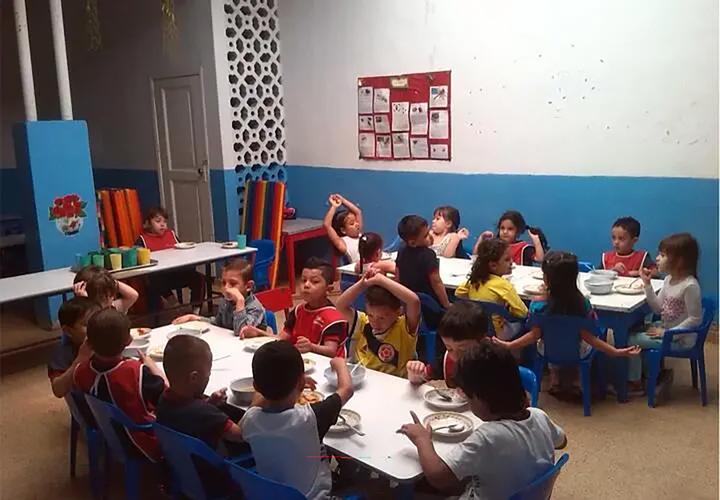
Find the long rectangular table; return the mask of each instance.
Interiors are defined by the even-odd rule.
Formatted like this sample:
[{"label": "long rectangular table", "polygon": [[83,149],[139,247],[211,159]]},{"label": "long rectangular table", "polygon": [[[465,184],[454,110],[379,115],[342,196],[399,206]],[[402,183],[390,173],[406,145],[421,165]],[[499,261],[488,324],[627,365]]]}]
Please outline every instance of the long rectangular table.
[{"label": "long rectangular table", "polygon": [[[328,434],[324,440],[325,444],[340,456],[350,457],[364,466],[390,479],[405,484],[405,493],[423,475],[416,450],[408,438],[396,432],[403,424],[412,422],[410,411],[414,411],[422,419],[427,415],[436,411],[425,404],[423,395],[427,388],[413,386],[405,379],[367,369],[367,376],[364,382],[356,388],[354,394],[345,407],[361,414],[361,428],[367,435],[359,436],[351,433],[338,435]],[[224,387],[229,387],[231,381],[239,378],[252,376],[251,366],[253,353],[245,350],[246,341],[234,336],[232,331],[213,326],[202,337],[210,346],[215,360],[206,391],[207,395]],[[323,373],[329,366],[330,358],[314,354],[304,354],[316,362],[315,370],[309,374],[318,382],[318,390],[327,396],[333,393],[333,387],[326,382]],[[151,346],[162,345],[167,341],[167,335],[177,329],[177,326],[169,325],[151,331]],[[441,456],[449,451],[456,443],[437,440],[434,445]],[[470,418],[477,426],[483,423],[467,409],[462,413]]]},{"label": "long rectangular table", "polygon": [[[589,277],[589,273],[580,273],[578,279],[578,287],[589,299],[592,306],[597,312],[601,322],[606,328],[612,328],[616,347],[624,347],[628,345],[629,329],[647,314],[645,294],[631,295],[624,295],[615,292],[607,295],[591,295],[583,283]],[[439,271],[442,281],[446,288],[454,290],[468,278],[472,265],[473,260],[441,257],[439,261]],[[532,300],[536,297],[524,291],[526,286],[540,282],[534,276],[541,271],[539,267],[519,266],[514,266],[509,280],[522,299]],[[616,388],[619,401],[627,401],[627,358],[616,358]],[[354,264],[338,268],[341,275],[341,280],[352,281],[357,279]],[[653,289],[657,292],[662,286],[662,280],[652,280]],[[633,282],[634,278],[619,277],[616,282],[620,284]]]}]

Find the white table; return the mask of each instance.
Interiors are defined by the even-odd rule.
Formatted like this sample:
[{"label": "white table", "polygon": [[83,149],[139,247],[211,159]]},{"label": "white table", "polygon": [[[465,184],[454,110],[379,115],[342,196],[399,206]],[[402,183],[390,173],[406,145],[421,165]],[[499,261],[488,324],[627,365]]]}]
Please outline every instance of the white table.
[{"label": "white table", "polygon": [[[239,256],[252,254],[257,250],[249,247],[244,249],[222,249],[220,243],[204,242],[188,250],[170,249],[152,252],[151,259],[157,260],[157,265],[129,271],[123,271],[112,274],[118,279],[124,279],[137,276],[163,272],[179,268],[206,264],[206,272],[209,271],[209,263]],[[72,289],[74,274],[69,267],[57,269],[0,279],[0,304],[17,300],[65,293]]]},{"label": "white table", "polygon": [[[323,442],[339,455],[352,458],[366,467],[400,483],[411,483],[423,476],[415,447],[406,436],[396,433],[402,424],[413,422],[408,411],[414,410],[421,420],[427,415],[435,411],[424,403],[423,394],[426,388],[413,386],[405,379],[367,369],[367,376],[363,384],[355,388],[355,393],[344,407],[359,412],[362,418],[361,429],[367,434],[363,437],[352,434],[327,434]],[[209,394],[223,387],[228,387],[233,379],[252,376],[251,366],[253,353],[244,349],[245,341],[239,339],[229,330],[211,326],[211,330],[201,336],[210,346],[215,359],[206,393]],[[316,362],[315,370],[310,374],[318,383],[318,390],[327,396],[335,391],[326,382],[322,372],[329,367],[330,358],[314,354],[305,354]],[[166,343],[167,334],[178,327],[170,325],[153,330],[151,334],[151,346]],[[457,443],[435,440],[435,448],[441,456],[449,451]],[[483,422],[466,409],[463,413],[473,420],[477,426]]]}]

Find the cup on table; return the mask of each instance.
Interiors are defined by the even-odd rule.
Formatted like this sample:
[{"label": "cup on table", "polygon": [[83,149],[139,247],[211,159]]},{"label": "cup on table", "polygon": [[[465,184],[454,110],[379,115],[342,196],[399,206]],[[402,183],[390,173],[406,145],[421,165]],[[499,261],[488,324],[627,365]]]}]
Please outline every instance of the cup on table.
[{"label": "cup on table", "polygon": [[236,236],[237,247],[238,249],[242,249],[246,248],[247,244],[247,239],[245,234],[240,234]]},{"label": "cup on table", "polygon": [[150,257],[151,253],[150,249],[146,248],[137,248],[137,264],[140,265],[145,265],[150,264]]},{"label": "cup on table", "polygon": [[100,267],[104,267],[105,262],[105,258],[104,254],[100,253],[95,253],[91,255],[91,261],[93,265]]},{"label": "cup on table", "polygon": [[134,247],[126,247],[122,249],[122,263],[124,268],[137,266],[137,249]]},{"label": "cup on table", "polygon": [[87,253],[77,253],[75,259],[75,264],[77,269],[81,269],[91,264],[91,256]]},{"label": "cup on table", "polygon": [[122,254],[120,253],[111,253],[109,256],[111,264],[111,269],[113,270],[117,270],[122,269],[123,265],[122,264]]}]

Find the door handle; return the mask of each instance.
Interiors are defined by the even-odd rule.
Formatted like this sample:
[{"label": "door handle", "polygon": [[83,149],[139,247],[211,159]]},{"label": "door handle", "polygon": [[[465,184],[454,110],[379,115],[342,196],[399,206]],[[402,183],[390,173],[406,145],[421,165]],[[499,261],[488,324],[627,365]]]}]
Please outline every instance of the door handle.
[{"label": "door handle", "polygon": [[207,181],[208,169],[208,160],[206,159],[202,161],[201,166],[197,170],[198,175],[203,178],[203,180]]}]

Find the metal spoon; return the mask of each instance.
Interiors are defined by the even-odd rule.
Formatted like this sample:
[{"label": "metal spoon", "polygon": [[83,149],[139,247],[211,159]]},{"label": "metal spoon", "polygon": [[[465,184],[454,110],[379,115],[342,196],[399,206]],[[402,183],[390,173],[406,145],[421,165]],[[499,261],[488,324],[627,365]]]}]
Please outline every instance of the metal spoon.
[{"label": "metal spoon", "polygon": [[451,433],[457,433],[462,431],[465,429],[465,425],[458,423],[452,423],[454,424],[450,424],[442,426],[432,428],[432,432],[435,432],[439,430],[446,429]]},{"label": "metal spoon", "polygon": [[352,377],[353,374],[355,370],[356,370],[360,363],[355,363],[357,364],[354,364],[349,373],[350,376]]},{"label": "metal spoon", "polygon": [[453,397],[450,395],[438,389],[437,392],[438,397],[444,401],[449,402],[453,402]]},{"label": "metal spoon", "polygon": [[366,434],[353,426],[348,422],[342,414],[339,414],[338,417],[342,421],[345,426],[357,434],[361,436],[363,436]]}]

